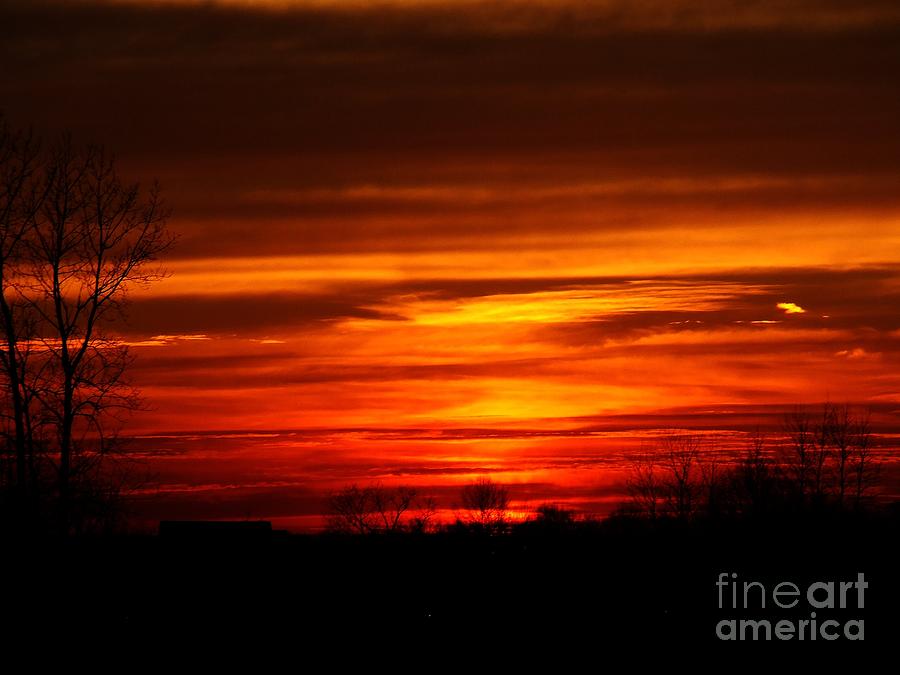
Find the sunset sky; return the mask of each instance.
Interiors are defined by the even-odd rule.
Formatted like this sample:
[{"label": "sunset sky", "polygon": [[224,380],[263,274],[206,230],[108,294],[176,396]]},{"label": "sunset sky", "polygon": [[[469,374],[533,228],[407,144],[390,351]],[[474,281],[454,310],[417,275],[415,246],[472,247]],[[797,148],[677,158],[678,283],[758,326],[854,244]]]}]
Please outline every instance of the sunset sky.
[{"label": "sunset sky", "polygon": [[29,2],[0,1],[0,109],[13,123],[108,145],[126,174],[145,183],[159,179],[180,241],[165,260],[169,278],[133,295],[125,335],[137,358],[131,374],[151,409],[134,417],[125,431],[156,480],[143,499],[148,517],[268,518],[291,528],[315,527],[326,491],[351,482],[418,485],[451,512],[458,486],[484,473],[508,484],[520,507],[553,500],[601,514],[619,497],[627,458],[669,428],[719,431],[721,449],[738,448],[756,426],[777,433],[784,410],[827,400],[870,406],[883,448],[896,447],[900,428],[900,11],[897,1],[862,0],[509,2],[416,0]]}]

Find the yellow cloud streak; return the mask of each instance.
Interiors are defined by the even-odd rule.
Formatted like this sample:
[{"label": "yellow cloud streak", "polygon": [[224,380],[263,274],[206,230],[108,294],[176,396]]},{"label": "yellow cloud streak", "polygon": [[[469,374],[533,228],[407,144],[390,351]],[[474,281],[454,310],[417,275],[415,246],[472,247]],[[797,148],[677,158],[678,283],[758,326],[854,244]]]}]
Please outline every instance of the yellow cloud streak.
[{"label": "yellow cloud streak", "polygon": [[617,313],[655,310],[688,311],[710,311],[721,307],[734,296],[766,292],[762,288],[732,284],[712,286],[702,284],[681,288],[663,287],[648,283],[634,283],[625,288],[602,288],[543,292],[509,295],[496,295],[464,301],[422,301],[403,306],[392,306],[392,311],[408,314],[418,324],[436,326],[455,326],[488,323],[530,322],[547,323],[591,320]]},{"label": "yellow cloud streak", "polygon": [[806,313],[806,310],[800,306],[792,302],[781,302],[776,304],[777,308],[783,310],[787,314],[799,314]]},{"label": "yellow cloud streak", "polygon": [[[802,218],[741,223],[729,222],[729,228],[697,227],[690,225],[688,215],[683,215],[684,227],[674,223],[666,227],[609,231],[597,234],[579,232],[563,237],[558,234],[534,236],[512,234],[487,236],[469,241],[465,249],[455,249],[452,238],[439,250],[418,250],[390,253],[339,253],[335,254],[183,259],[167,263],[171,276],[153,288],[154,295],[258,293],[285,291],[303,292],[326,288],[338,283],[360,281],[390,282],[417,279],[521,278],[591,276],[634,276],[724,271],[736,269],[811,266],[851,267],[900,259],[900,217],[878,219]],[[848,237],[848,233],[863,231],[865,236]]]}]

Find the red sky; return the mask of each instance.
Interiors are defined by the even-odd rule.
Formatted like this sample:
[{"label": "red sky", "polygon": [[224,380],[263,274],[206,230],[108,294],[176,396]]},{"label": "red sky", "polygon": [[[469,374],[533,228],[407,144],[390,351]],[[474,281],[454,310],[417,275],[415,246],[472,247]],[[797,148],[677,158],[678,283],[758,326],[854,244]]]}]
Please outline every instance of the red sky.
[{"label": "red sky", "polygon": [[132,374],[152,409],[134,418],[127,429],[159,483],[145,499],[151,516],[268,517],[296,528],[315,523],[323,491],[351,482],[409,482],[435,493],[449,509],[458,485],[487,472],[508,483],[520,503],[564,499],[588,511],[604,512],[617,495],[628,455],[666,428],[720,430],[726,450],[737,448],[756,425],[776,432],[784,409],[829,399],[871,407],[886,448],[900,431],[900,145],[900,12],[895,2],[804,0],[769,2],[461,2],[134,2],[0,2],[0,107],[12,121],[109,145],[136,180],[160,179],[180,243],[166,261],[170,278],[134,295],[126,335],[138,357]]}]

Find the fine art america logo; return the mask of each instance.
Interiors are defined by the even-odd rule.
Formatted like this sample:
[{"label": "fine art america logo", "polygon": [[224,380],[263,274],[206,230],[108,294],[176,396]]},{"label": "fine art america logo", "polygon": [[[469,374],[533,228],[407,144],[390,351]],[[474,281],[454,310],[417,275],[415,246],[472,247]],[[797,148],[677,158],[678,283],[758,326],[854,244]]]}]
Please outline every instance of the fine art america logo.
[{"label": "fine art america logo", "polygon": [[736,573],[721,572],[717,579],[718,606],[721,611],[745,614],[750,613],[769,616],[782,615],[777,618],[727,618],[720,620],[716,626],[716,634],[719,639],[724,640],[864,640],[864,621],[855,610],[863,610],[865,606],[865,590],[869,587],[863,573],[859,573],[855,581],[817,581],[804,588],[787,580],[767,586],[758,581],[739,581]]}]

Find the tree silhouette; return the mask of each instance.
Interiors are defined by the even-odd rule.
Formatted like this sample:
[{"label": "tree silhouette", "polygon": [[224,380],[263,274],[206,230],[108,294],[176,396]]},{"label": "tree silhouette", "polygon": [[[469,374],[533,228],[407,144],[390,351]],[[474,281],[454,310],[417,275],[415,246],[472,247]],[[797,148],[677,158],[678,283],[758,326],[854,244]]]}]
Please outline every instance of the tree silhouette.
[{"label": "tree silhouette", "polygon": [[775,464],[766,449],[766,437],[758,430],[752,434],[746,453],[731,472],[727,487],[730,493],[730,506],[732,511],[755,516],[763,515],[783,506],[785,501],[785,492],[782,468]]},{"label": "tree silhouette", "polygon": [[784,463],[798,498],[805,503],[821,505],[830,500],[843,507],[850,503],[858,509],[876,481],[879,467],[873,452],[870,420],[868,412],[855,410],[846,404],[841,405],[826,403],[815,417],[807,410],[797,409],[786,418],[786,426],[790,442]]},{"label": "tree silhouette", "polygon": [[705,506],[717,508],[721,498],[719,487],[721,471],[717,460],[703,463],[700,456],[701,442],[697,437],[689,434],[671,433],[662,437],[657,448],[643,452],[633,461],[630,474],[626,480],[626,488],[631,502],[625,510],[654,519],[661,515],[674,516],[683,520],[691,517],[697,507],[697,501],[701,495],[705,496]]},{"label": "tree silhouette", "polygon": [[468,512],[468,519],[470,523],[490,530],[500,530],[504,528],[508,519],[509,504],[510,500],[508,491],[503,485],[496,483],[487,477],[483,477],[463,487],[461,495],[462,505]]},{"label": "tree silhouette", "polygon": [[434,502],[429,498],[421,498],[416,489],[403,485],[391,488],[379,484],[363,487],[354,484],[334,493],[328,498],[328,528],[333,531],[353,534],[394,533],[405,531],[422,531],[428,528],[434,516],[435,510]]},{"label": "tree silhouette", "polygon": [[869,416],[868,414],[857,418],[854,434],[854,444],[851,459],[851,479],[854,499],[853,503],[855,509],[859,510],[871,489],[877,484],[881,467],[873,453]]},{"label": "tree silhouette", "polygon": [[0,480],[12,489],[13,505],[18,517],[25,515],[28,496],[30,449],[30,435],[27,429],[28,393],[25,380],[26,376],[29,338],[33,337],[33,323],[27,316],[27,304],[15,290],[22,281],[22,267],[27,260],[27,239],[31,231],[38,207],[36,173],[39,168],[39,147],[31,134],[12,129],[6,120],[0,118],[0,290],[0,318],[3,334],[3,346],[0,357],[3,379],[3,411],[7,452]]},{"label": "tree silhouette", "polygon": [[650,452],[644,451],[632,461],[631,470],[626,482],[626,489],[631,502],[629,510],[638,514],[645,515],[651,519],[655,519],[659,513],[663,496],[663,487],[660,470],[654,457]]},{"label": "tree silhouette", "polygon": [[674,434],[662,438],[662,464],[665,471],[664,486],[668,511],[679,518],[687,518],[692,515],[699,486],[698,461],[701,441],[695,436],[682,434]]},{"label": "tree silhouette", "polygon": [[[168,214],[156,185],[147,192],[120,177],[113,157],[100,146],[76,147],[68,136],[41,152],[29,135],[4,128],[1,148],[3,190],[0,264],[2,271],[3,382],[15,451],[14,493],[54,498],[56,527],[63,533],[78,529],[82,516],[76,497],[103,494],[96,482],[103,459],[116,447],[117,431],[126,414],[139,406],[138,394],[124,377],[131,359],[126,343],[114,333],[130,290],[160,278],[162,272],[153,264],[173,241],[165,226]],[[46,473],[52,475],[52,491],[42,483]]]}]

